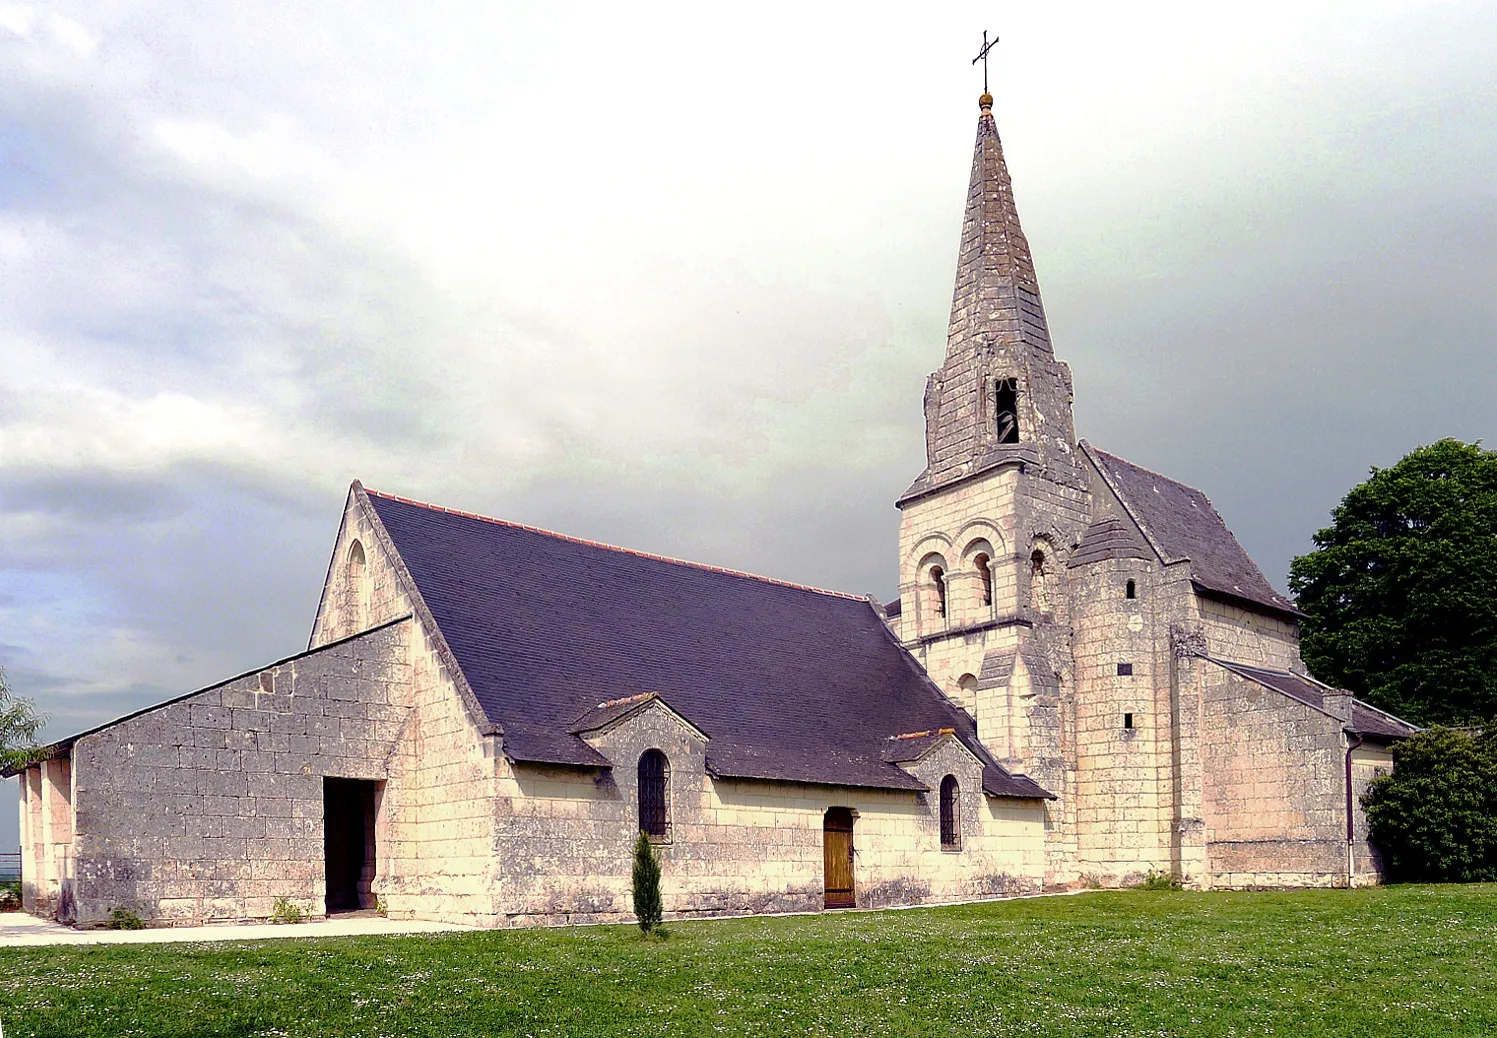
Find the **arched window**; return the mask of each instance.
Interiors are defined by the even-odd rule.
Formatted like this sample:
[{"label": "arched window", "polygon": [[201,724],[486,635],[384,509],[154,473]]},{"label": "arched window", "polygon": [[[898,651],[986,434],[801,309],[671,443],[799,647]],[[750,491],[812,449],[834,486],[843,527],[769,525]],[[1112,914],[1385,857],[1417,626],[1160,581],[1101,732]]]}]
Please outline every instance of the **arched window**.
[{"label": "arched window", "polygon": [[995,431],[997,443],[1019,443],[1017,379],[998,379],[994,384],[994,403]]},{"label": "arched window", "polygon": [[980,578],[982,593],[981,601],[984,606],[991,606],[993,601],[993,577],[991,569],[991,561],[987,553],[978,553],[974,559],[974,564]]},{"label": "arched window", "polygon": [[940,566],[933,566],[930,571],[930,576],[935,593],[936,615],[943,617],[947,615],[947,590],[944,571]]},{"label": "arched window", "polygon": [[942,849],[954,849],[960,847],[960,789],[958,781],[954,775],[946,775],[940,784],[940,841]]},{"label": "arched window", "polygon": [[669,835],[669,767],[665,755],[657,749],[650,749],[641,756],[638,766],[639,810],[639,829],[650,837],[663,839]]},{"label": "arched window", "polygon": [[357,633],[369,627],[369,599],[367,585],[367,570],[365,553],[359,540],[354,540],[349,548],[344,575],[344,621],[348,635]]},{"label": "arched window", "polygon": [[1126,582],[1125,589],[1125,599],[1136,599],[1136,584],[1134,580],[1130,579]]}]

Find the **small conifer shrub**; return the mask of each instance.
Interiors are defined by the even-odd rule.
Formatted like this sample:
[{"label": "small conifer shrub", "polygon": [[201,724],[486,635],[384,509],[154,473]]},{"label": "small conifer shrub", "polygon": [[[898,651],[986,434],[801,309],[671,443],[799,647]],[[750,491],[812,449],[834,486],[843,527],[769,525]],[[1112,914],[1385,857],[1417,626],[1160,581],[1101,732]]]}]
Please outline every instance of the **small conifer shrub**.
[{"label": "small conifer shrub", "polygon": [[662,900],[660,887],[661,869],[649,838],[641,831],[636,842],[632,874],[634,907],[639,927],[646,935],[659,926],[662,919]]}]

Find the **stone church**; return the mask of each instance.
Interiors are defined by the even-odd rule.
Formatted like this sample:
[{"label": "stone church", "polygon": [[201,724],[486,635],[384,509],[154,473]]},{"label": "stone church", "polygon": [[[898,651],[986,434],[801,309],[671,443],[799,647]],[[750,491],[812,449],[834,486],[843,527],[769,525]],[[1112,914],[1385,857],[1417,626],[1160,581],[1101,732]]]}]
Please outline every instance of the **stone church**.
[{"label": "stone church", "polygon": [[1412,727],[1308,676],[1299,656],[1296,606],[1273,589],[1202,493],[1075,438],[1070,370],[1056,358],[987,94],[982,97],[945,358],[924,388],[927,466],[900,496],[899,599],[863,598],[583,540],[351,486],[307,651],[52,744],[20,777],[25,908],[88,926],[122,907],[158,924],[264,919],[288,902],[311,916],[352,909],[489,926],[630,919],[630,849],[641,830],[659,847],[667,917],[918,904],[1090,885],[1117,886],[1160,872],[1198,888],[1359,884],[1378,878],[1356,797]]}]

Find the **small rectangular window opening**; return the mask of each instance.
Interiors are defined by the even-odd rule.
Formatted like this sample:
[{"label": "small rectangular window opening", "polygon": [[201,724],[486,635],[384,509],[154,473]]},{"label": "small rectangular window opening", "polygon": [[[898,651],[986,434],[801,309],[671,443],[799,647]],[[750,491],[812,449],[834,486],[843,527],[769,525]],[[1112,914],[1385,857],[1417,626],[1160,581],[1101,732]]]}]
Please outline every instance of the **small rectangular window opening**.
[{"label": "small rectangular window opening", "polygon": [[1133,672],[1133,665],[1130,663],[1119,663],[1117,666],[1117,676],[1132,676]]},{"label": "small rectangular window opening", "polygon": [[1131,579],[1126,582],[1125,589],[1125,598],[1131,600],[1136,598],[1136,584],[1134,580]]},{"label": "small rectangular window opening", "polygon": [[1017,379],[998,379],[994,385],[994,411],[996,436],[999,443],[1019,443],[1019,435],[1017,405]]},{"label": "small rectangular window opening", "polygon": [[1134,730],[1134,716],[1132,712],[1123,714],[1123,728],[1126,730]]}]

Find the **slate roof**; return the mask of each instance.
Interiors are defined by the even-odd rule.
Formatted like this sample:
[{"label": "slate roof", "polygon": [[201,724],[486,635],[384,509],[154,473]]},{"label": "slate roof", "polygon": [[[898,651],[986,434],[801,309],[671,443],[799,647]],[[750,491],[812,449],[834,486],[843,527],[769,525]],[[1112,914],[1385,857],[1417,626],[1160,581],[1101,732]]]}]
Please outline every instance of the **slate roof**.
[{"label": "slate roof", "polygon": [[[1331,688],[1306,676],[1227,661],[1212,660],[1219,665],[1250,680],[1319,709],[1324,709],[1324,694]],[[1361,701],[1353,698],[1351,720],[1347,728],[1356,734],[1378,741],[1390,741],[1409,737],[1418,731],[1417,727]]]},{"label": "slate roof", "polygon": [[1302,615],[1293,602],[1273,589],[1202,492],[1097,449],[1084,441],[1080,445],[1140,528],[1150,544],[1166,564],[1188,560],[1192,579],[1197,588],[1293,615]]},{"label": "slate roof", "polygon": [[1109,516],[1094,522],[1084,533],[1077,548],[1068,560],[1068,568],[1111,559],[1134,558],[1145,559],[1153,557],[1150,550],[1124,520]]},{"label": "slate roof", "polygon": [[[885,743],[892,734],[949,727],[984,764],[984,788],[992,795],[1033,798],[1051,796],[1030,779],[1005,772],[980,745],[972,718],[943,695],[896,641],[869,600],[603,545],[505,522],[371,492],[366,500],[388,534],[488,721],[502,729],[504,750],[514,760],[595,767],[608,763],[574,731],[598,721],[600,705],[653,692],[708,736],[707,765],[715,775],[913,790],[926,788],[904,770],[884,760]],[[629,710],[632,704],[617,704],[602,711]]]}]

